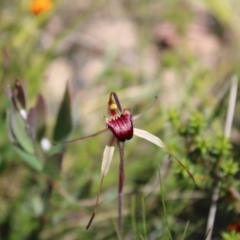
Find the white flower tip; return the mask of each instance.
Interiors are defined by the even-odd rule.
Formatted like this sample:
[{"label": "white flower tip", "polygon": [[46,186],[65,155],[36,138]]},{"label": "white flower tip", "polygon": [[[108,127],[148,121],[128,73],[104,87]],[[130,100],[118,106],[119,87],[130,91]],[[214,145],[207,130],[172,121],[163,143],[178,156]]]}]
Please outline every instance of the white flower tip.
[{"label": "white flower tip", "polygon": [[27,119],[27,113],[25,109],[20,109],[19,114],[20,112],[21,117],[25,120]]},{"label": "white flower tip", "polygon": [[51,146],[51,145],[50,141],[46,138],[42,138],[40,143],[43,150],[44,151],[46,152],[50,150]]}]

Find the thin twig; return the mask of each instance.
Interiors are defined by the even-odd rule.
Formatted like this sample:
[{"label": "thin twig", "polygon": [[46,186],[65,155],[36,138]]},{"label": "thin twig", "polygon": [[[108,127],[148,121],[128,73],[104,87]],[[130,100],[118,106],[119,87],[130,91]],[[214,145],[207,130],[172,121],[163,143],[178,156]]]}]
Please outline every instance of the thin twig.
[{"label": "thin twig", "polygon": [[237,96],[238,82],[237,76],[233,76],[231,80],[231,85],[229,101],[228,106],[228,110],[225,125],[225,137],[229,138],[230,137],[232,125],[234,113],[236,101]]},{"label": "thin twig", "polygon": [[[229,138],[231,133],[233,119],[237,94],[238,82],[237,76],[233,76],[231,80],[231,84],[229,100],[228,107],[227,115],[225,125],[225,129],[224,133],[226,138]],[[218,180],[217,181],[213,190],[211,206],[209,212],[208,220],[207,224],[206,233],[206,240],[211,240],[212,236],[213,228],[215,220],[217,208],[217,204],[219,197],[221,182],[222,181]]]},{"label": "thin twig", "polygon": [[207,224],[206,233],[206,240],[211,240],[212,236],[213,228],[215,220],[216,213],[217,209],[217,204],[219,197],[220,188],[221,184],[221,181],[218,181],[216,185],[213,190],[211,206],[209,212],[208,220]]}]

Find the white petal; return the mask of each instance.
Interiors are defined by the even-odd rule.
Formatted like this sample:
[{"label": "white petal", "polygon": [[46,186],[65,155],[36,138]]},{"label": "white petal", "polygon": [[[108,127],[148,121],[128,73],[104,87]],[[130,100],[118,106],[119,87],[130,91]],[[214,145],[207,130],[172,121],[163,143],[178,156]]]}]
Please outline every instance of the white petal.
[{"label": "white petal", "polygon": [[25,120],[27,119],[27,113],[25,109],[20,109],[19,112],[22,118]]},{"label": "white petal", "polygon": [[154,135],[144,130],[139,129],[135,128],[134,129],[134,135],[138,136],[139,137],[143,138],[162,148],[166,148],[165,144],[157,137]]},{"label": "white petal", "polygon": [[101,168],[102,176],[105,176],[107,173],[109,169],[111,161],[112,161],[112,159],[115,147],[113,146],[106,146],[103,153],[103,157],[102,164]]}]

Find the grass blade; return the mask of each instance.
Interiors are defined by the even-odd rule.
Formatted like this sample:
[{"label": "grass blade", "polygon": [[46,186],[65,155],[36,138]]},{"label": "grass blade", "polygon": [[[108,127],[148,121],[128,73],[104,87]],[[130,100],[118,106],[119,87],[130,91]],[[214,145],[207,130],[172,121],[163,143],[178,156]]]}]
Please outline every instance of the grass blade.
[{"label": "grass blade", "polygon": [[147,239],[147,235],[146,222],[145,206],[144,198],[142,195],[142,214],[143,228],[144,238]]},{"label": "grass blade", "polygon": [[133,240],[136,240],[137,239],[136,235],[137,237],[137,231],[136,216],[136,211],[135,213],[136,205],[136,198],[134,194],[131,199],[131,223],[133,231]]},{"label": "grass blade", "polygon": [[182,240],[184,240],[186,236],[188,227],[189,225],[189,221],[188,221],[185,227],[183,235],[181,239]]},{"label": "grass blade", "polygon": [[114,229],[115,229],[117,235],[117,239],[120,240],[122,240],[121,234],[120,234],[118,226],[116,223],[117,222],[113,220]]},{"label": "grass blade", "polygon": [[170,240],[173,240],[170,228],[167,217],[167,212],[164,199],[163,194],[163,190],[161,176],[160,165],[159,168],[159,181],[160,185],[161,197],[164,213],[164,218],[167,226],[169,237]]}]

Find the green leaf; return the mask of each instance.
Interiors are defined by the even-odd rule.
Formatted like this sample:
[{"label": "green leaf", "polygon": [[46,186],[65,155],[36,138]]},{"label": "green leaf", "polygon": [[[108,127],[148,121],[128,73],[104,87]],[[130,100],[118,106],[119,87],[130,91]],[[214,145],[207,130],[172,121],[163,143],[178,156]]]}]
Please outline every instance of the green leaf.
[{"label": "green leaf", "polygon": [[36,121],[37,117],[36,114],[36,110],[33,106],[32,109],[31,107],[28,113],[26,122],[28,127],[27,128],[26,130],[30,138],[35,140],[36,138]]},{"label": "green leaf", "polygon": [[42,96],[40,95],[39,94],[36,104],[36,106],[31,108],[30,109],[28,113],[26,123],[27,121],[28,126],[27,130],[28,134],[32,139],[36,139],[36,137],[39,141],[43,136],[45,131],[46,126],[45,125],[46,111],[45,102]]},{"label": "green leaf", "polygon": [[38,139],[40,140],[44,135],[46,127],[46,106],[45,101],[42,95],[39,95],[37,101],[35,109],[36,109],[37,120],[36,124],[37,138]]},{"label": "green leaf", "polygon": [[54,130],[53,136],[53,140],[54,142],[58,142],[63,140],[67,137],[70,132],[72,128],[71,109],[70,103],[70,99],[68,87],[67,85],[66,88],[64,96],[61,103],[57,118]]},{"label": "green leaf", "polygon": [[22,150],[28,153],[33,154],[34,154],[34,148],[32,140],[31,140],[26,131],[26,129],[24,121],[14,107],[12,103],[11,105],[10,111],[9,115],[8,120],[9,135],[10,141],[20,146],[21,146]]},{"label": "green leaf", "polygon": [[43,168],[43,164],[33,155],[23,151],[23,150],[16,146],[14,146],[14,147],[17,152],[28,165],[37,171],[41,172]]}]

